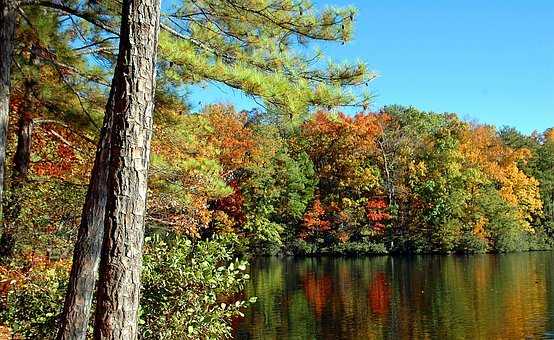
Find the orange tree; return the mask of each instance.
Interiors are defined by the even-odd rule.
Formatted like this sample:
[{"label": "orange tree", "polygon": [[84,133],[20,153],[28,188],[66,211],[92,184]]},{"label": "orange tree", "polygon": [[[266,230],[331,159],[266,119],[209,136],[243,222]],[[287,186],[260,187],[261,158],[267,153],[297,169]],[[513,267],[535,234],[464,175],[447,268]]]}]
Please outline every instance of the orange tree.
[{"label": "orange tree", "polygon": [[336,115],[319,111],[314,117],[303,124],[297,142],[300,148],[308,154],[314,165],[318,184],[316,190],[317,199],[312,203],[304,218],[304,223],[298,233],[301,237],[324,246],[360,241],[381,234],[383,227],[382,222],[388,218],[388,214],[380,210],[386,209],[388,202],[383,200],[384,188],[380,169],[376,160],[377,152],[376,139],[382,132],[378,115],[360,113],[352,117],[341,114]]}]

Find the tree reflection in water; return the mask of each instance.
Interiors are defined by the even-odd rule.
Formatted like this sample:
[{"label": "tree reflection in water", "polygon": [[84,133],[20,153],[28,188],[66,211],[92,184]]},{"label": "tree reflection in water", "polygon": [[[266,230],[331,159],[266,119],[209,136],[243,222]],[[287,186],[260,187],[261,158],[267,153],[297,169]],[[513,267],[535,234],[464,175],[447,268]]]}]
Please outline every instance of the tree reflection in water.
[{"label": "tree reflection in water", "polygon": [[290,259],[270,258],[258,260],[251,268],[252,279],[247,290],[248,296],[257,296],[258,300],[237,323],[235,334],[238,339],[379,339],[429,338],[456,339],[460,338],[483,339],[542,338],[554,335],[554,252],[538,252],[503,255],[390,257],[360,258],[320,258]]}]

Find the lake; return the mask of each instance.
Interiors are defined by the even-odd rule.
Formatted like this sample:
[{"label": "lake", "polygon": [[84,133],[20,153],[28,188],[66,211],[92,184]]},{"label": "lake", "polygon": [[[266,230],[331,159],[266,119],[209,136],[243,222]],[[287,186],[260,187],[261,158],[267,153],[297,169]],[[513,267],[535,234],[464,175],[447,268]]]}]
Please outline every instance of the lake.
[{"label": "lake", "polygon": [[258,296],[258,301],[249,308],[244,317],[234,323],[236,339],[495,339],[554,339],[554,252],[533,252],[502,255],[385,257],[349,258],[264,258],[256,260],[250,268],[252,279],[247,289],[247,296]]}]

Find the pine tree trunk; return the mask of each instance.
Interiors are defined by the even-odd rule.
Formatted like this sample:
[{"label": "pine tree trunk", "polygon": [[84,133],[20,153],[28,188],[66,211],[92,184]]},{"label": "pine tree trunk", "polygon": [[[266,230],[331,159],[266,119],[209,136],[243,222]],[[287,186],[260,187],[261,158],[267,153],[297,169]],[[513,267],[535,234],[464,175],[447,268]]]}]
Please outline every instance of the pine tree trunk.
[{"label": "pine tree trunk", "polygon": [[83,210],[76,243],[74,250],[72,267],[59,331],[57,339],[70,340],[85,340],[91,310],[92,300],[96,282],[104,229],[104,222],[107,192],[107,185],[111,126],[113,118],[109,108],[113,106],[116,99],[113,95],[113,85],[109,99],[102,129]]},{"label": "pine tree trunk", "polygon": [[3,224],[2,211],[3,183],[4,183],[4,171],[9,112],[10,88],[11,65],[13,50],[13,40],[15,32],[16,16],[15,10],[17,5],[17,0],[0,0],[0,224]]},{"label": "pine tree trunk", "polygon": [[160,15],[160,0],[124,0],[123,5],[118,62],[112,85],[113,106],[107,109],[112,110],[114,119],[112,129],[105,222],[105,229],[100,263],[94,333],[94,339],[138,339],[138,316],[144,223],[146,209],[147,177],[152,131],[155,84],[155,64]]}]

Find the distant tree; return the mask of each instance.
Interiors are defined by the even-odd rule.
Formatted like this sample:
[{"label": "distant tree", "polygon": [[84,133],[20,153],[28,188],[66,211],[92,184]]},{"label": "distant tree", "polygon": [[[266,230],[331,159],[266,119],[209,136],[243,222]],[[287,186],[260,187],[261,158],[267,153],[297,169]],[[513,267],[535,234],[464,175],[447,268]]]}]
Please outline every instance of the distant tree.
[{"label": "distant tree", "polygon": [[328,234],[342,242],[365,235],[373,234],[382,227],[381,220],[375,220],[376,216],[372,210],[370,202],[376,200],[380,201],[384,192],[381,179],[380,171],[375,160],[377,153],[376,139],[382,132],[378,121],[381,117],[371,114],[365,114],[361,113],[351,117],[342,114],[334,115],[318,111],[313,118],[301,126],[301,135],[297,143],[313,162],[317,183],[316,195],[321,202],[317,204],[314,202],[306,214],[304,220],[305,229],[301,234],[309,234],[311,230],[322,229],[318,226],[330,224],[332,232]]},{"label": "distant tree", "polygon": [[500,137],[506,145],[513,149],[522,148],[529,150],[530,155],[521,160],[518,165],[527,175],[536,178],[540,184],[540,194],[544,209],[544,214],[541,219],[535,225],[546,234],[547,239],[554,235],[554,129],[551,128],[541,133],[534,132],[529,136],[523,134],[514,128],[506,127],[502,127],[499,132]]},{"label": "distant tree", "polygon": [[550,128],[545,131],[541,137],[541,144],[536,150],[533,158],[529,160],[529,167],[533,169],[532,175],[540,182],[540,193],[544,208],[544,214],[541,227],[544,231],[551,243],[554,236],[554,129]]}]

